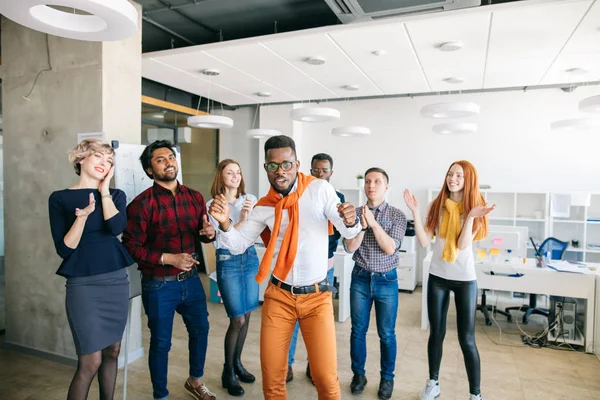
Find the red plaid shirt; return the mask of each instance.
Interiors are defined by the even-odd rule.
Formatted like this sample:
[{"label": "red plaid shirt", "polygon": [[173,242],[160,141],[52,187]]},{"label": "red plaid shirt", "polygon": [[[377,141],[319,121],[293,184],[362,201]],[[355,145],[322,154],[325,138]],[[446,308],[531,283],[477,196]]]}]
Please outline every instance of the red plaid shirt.
[{"label": "red plaid shirt", "polygon": [[144,275],[151,276],[165,276],[176,275],[182,271],[170,265],[161,265],[161,254],[166,253],[186,253],[190,254],[196,251],[197,240],[207,243],[212,241],[204,236],[198,236],[203,224],[203,216],[207,213],[205,201],[200,193],[180,184],[175,195],[169,190],[155,183],[154,185],[137,196],[127,207],[127,226],[122,237],[122,243],[133,258]]}]

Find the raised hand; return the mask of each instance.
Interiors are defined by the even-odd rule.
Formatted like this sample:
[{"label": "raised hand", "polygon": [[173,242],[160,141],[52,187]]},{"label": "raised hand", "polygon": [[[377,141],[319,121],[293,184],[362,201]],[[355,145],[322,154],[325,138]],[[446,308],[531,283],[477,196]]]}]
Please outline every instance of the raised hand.
[{"label": "raised hand", "polygon": [[111,166],[111,167],[105,177],[99,184],[98,190],[100,191],[102,195],[106,195],[109,194],[109,188],[110,182],[114,174],[114,166]]},{"label": "raised hand", "polygon": [[216,220],[221,224],[226,223],[229,219],[229,205],[224,195],[220,194],[214,198],[213,202],[209,205],[208,213]]},{"label": "raised hand", "polygon": [[252,210],[252,202],[248,197],[245,201],[241,210],[240,218],[240,222],[246,222]]},{"label": "raised hand", "polygon": [[404,198],[405,202],[408,207],[413,213],[414,214],[418,214],[419,206],[419,204],[415,196],[413,194],[412,195],[408,189],[405,189],[404,194]]},{"label": "raised hand", "polygon": [[496,207],[496,205],[489,206],[486,204],[487,205],[483,205],[472,208],[469,213],[469,216],[473,218],[483,217],[487,215],[493,211]]},{"label": "raised hand", "polygon": [[203,217],[203,223],[202,228],[199,232],[200,237],[201,236],[205,236],[209,239],[213,239],[215,237],[216,233],[216,232],[215,228],[209,220],[207,215],[205,214]]},{"label": "raised hand", "polygon": [[346,202],[337,206],[339,216],[343,218],[345,226],[351,226],[355,224],[356,220],[356,211],[355,206],[348,202]]},{"label": "raised hand", "polygon": [[95,209],[95,202],[96,204],[95,198],[93,193],[89,193],[89,205],[83,209],[76,208],[75,211],[75,215],[78,217],[83,217],[87,218],[87,216],[91,214]]}]

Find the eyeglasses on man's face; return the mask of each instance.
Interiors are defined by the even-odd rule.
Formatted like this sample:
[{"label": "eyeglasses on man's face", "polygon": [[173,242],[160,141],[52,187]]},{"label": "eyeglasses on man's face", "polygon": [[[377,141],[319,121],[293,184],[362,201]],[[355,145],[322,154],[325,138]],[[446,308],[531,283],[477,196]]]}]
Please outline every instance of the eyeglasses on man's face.
[{"label": "eyeglasses on man's face", "polygon": [[296,162],[297,161],[285,161],[281,163],[272,162],[266,163],[264,165],[268,172],[274,172],[278,171],[280,167],[284,171],[288,171],[292,169]]},{"label": "eyeglasses on man's face", "polygon": [[326,174],[332,171],[331,170],[330,168],[320,168],[322,169],[317,168],[313,168],[310,170],[312,174],[320,174],[322,172]]}]

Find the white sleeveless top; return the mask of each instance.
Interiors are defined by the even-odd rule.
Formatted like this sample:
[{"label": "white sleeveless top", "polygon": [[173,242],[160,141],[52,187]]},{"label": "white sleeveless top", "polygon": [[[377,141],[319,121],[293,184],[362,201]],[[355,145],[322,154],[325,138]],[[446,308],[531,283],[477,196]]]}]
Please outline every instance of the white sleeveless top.
[{"label": "white sleeveless top", "polygon": [[[456,259],[453,264],[442,259],[443,250],[445,245],[446,239],[439,236],[439,224],[438,226],[435,243],[433,245],[433,251],[429,273],[447,280],[464,281],[471,281],[476,280],[476,273],[474,265],[474,259],[472,247],[472,244],[463,250],[459,250]],[[461,223],[463,222],[463,218],[461,218]]]}]

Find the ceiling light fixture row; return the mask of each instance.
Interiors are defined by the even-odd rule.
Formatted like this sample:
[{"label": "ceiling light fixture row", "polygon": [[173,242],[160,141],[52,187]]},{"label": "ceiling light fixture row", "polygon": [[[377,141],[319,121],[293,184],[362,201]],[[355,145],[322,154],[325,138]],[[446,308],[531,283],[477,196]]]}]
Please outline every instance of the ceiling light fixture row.
[{"label": "ceiling light fixture row", "polygon": [[[447,103],[440,103],[428,105],[423,107],[420,112],[423,117],[434,119],[450,119],[477,116],[480,112],[480,107],[478,104],[470,102],[449,102]],[[433,132],[435,133],[447,135],[452,134],[460,134],[473,133],[477,132],[477,124],[472,122],[468,123],[450,123],[437,124],[432,127]]]},{"label": "ceiling light fixture row", "polygon": [[[134,6],[126,0],[58,0],[54,1],[42,0],[0,0],[0,13],[15,22],[32,29],[49,34],[66,38],[87,41],[113,41],[126,39],[134,35],[138,30],[138,13]],[[54,6],[62,6],[68,9],[80,10],[89,14],[78,14],[74,12],[66,12],[45,5],[50,4]]]},{"label": "ceiling light fixture row", "polygon": [[[567,132],[578,130],[585,130],[600,129],[600,118],[580,117],[582,118],[576,118],[554,121],[550,126],[552,130]],[[589,113],[595,113],[600,115],[600,95],[595,95],[581,100],[578,107],[580,112]]]}]

